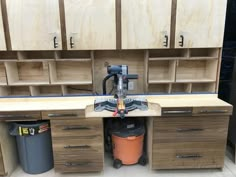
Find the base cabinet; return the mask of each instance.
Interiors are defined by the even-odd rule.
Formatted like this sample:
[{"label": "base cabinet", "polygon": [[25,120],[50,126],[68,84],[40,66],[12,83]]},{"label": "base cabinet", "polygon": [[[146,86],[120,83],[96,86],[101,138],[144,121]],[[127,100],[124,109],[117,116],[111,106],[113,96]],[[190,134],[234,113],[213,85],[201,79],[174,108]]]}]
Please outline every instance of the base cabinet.
[{"label": "base cabinet", "polygon": [[149,158],[151,162],[151,169],[176,169],[209,168],[223,168],[224,164],[224,160],[227,137],[229,117],[225,116],[183,116],[177,117],[167,117],[153,118],[149,120],[149,139]]},{"label": "base cabinet", "polygon": [[104,159],[103,136],[103,123],[102,118],[96,118],[92,119],[88,119],[60,120],[51,120],[52,138],[53,145],[54,163],[55,170],[62,173],[91,172],[98,172],[103,170]]}]

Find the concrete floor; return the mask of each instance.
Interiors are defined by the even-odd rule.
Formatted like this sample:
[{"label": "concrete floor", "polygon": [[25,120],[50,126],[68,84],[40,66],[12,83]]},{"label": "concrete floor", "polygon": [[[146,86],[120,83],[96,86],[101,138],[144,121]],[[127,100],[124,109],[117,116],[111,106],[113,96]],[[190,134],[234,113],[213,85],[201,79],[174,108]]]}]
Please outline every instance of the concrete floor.
[{"label": "concrete floor", "polygon": [[24,173],[20,167],[19,167],[15,170],[11,176],[12,177],[133,177],[187,177],[236,177],[236,166],[233,162],[232,159],[232,155],[229,150],[228,150],[225,157],[225,164],[223,170],[216,169],[196,170],[167,170],[155,171],[149,170],[148,166],[143,167],[143,166],[138,165],[130,166],[124,166],[117,170],[112,167],[112,160],[110,157],[106,156],[105,161],[105,166],[104,171],[100,173],[90,174],[63,174],[57,173],[53,170],[51,170],[45,173],[38,175],[31,175]]}]

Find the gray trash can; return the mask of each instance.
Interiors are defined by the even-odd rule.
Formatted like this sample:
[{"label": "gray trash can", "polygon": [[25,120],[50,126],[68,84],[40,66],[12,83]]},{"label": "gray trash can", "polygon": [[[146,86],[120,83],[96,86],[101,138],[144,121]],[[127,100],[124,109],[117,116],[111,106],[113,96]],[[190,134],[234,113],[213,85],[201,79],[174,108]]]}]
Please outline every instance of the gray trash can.
[{"label": "gray trash can", "polygon": [[43,173],[53,168],[53,158],[51,138],[51,134],[49,121],[34,121],[32,122],[17,122],[12,124],[10,130],[10,134],[17,137],[16,138],[18,152],[20,164],[22,168],[26,173],[33,174],[38,174]]}]

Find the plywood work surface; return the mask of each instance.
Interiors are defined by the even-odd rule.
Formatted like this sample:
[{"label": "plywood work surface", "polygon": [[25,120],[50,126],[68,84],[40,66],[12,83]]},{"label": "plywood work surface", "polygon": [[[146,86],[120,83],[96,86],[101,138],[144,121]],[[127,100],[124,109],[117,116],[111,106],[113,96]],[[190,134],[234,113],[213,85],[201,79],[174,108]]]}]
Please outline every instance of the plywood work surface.
[{"label": "plywood work surface", "polygon": [[[92,106],[96,97],[92,96],[85,96],[83,97],[53,97],[31,98],[4,98],[0,99],[0,112],[11,111],[36,111],[57,110],[67,110],[84,109],[88,106]],[[224,107],[228,106],[231,107],[231,105],[217,98],[217,94],[201,95],[195,94],[197,95],[164,95],[156,96],[152,95],[146,96],[149,103],[154,103],[159,104],[161,108],[170,107]],[[139,97],[138,95],[134,97]]]}]

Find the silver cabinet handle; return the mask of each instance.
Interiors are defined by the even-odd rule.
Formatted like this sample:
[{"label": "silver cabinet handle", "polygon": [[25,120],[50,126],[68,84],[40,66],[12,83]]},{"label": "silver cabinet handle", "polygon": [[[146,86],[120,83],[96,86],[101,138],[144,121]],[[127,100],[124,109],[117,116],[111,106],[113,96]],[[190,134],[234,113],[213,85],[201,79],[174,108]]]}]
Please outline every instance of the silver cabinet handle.
[{"label": "silver cabinet handle", "polygon": [[79,115],[72,113],[65,114],[67,113],[63,114],[52,113],[48,114],[48,117],[76,117]]},{"label": "silver cabinet handle", "polygon": [[35,118],[31,115],[0,115],[0,118]]},{"label": "silver cabinet handle", "polygon": [[176,158],[179,159],[186,159],[193,158],[191,159],[200,158],[204,157],[198,154],[194,154],[184,155],[179,154],[181,155],[176,155]]},{"label": "silver cabinet handle", "polygon": [[229,111],[227,110],[200,110],[199,113],[226,113]]},{"label": "silver cabinet handle", "polygon": [[63,166],[69,167],[82,166],[86,166],[90,164],[90,162],[67,162],[63,164],[65,165]]},{"label": "silver cabinet handle", "polygon": [[181,129],[176,129],[177,132],[195,132],[204,131],[204,129],[198,128],[182,129],[180,128]]},{"label": "silver cabinet handle", "polygon": [[193,112],[190,110],[169,110],[167,111],[163,111],[164,114],[188,114]]},{"label": "silver cabinet handle", "polygon": [[88,145],[86,145],[74,146],[68,145],[63,147],[66,149],[88,149],[92,147]]},{"label": "silver cabinet handle", "polygon": [[90,128],[85,126],[66,126],[62,129],[65,130],[90,130]]}]

